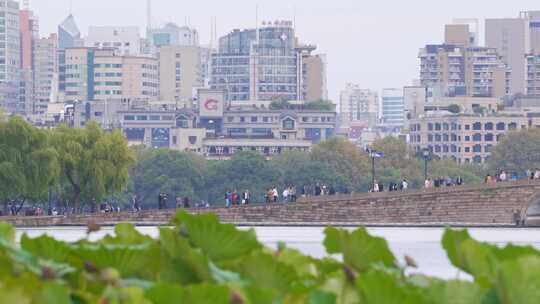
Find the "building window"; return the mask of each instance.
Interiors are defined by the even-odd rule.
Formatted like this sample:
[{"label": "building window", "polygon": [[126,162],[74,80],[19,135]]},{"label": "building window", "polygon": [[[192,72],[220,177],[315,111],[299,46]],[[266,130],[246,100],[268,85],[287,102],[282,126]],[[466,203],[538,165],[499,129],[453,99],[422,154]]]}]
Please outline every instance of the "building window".
[{"label": "building window", "polygon": [[432,123],[428,123],[428,129],[429,131],[433,131],[433,124]]},{"label": "building window", "polygon": [[173,145],[177,145],[177,136],[173,136],[172,139],[172,141]]},{"label": "building window", "polygon": [[440,123],[436,123],[435,125],[435,129],[436,131],[440,131],[441,129],[441,124]]},{"label": "building window", "polygon": [[441,135],[440,134],[436,134],[435,136],[435,140],[436,142],[440,142],[441,140]]},{"label": "building window", "polygon": [[470,125],[465,125],[465,130],[470,130]]},{"label": "building window", "polygon": [[477,133],[473,135],[473,141],[478,142],[482,141],[482,135],[479,133]]},{"label": "building window", "polygon": [[465,136],[465,141],[468,141],[466,142],[470,141],[470,136]]},{"label": "building window", "polygon": [[515,123],[510,123],[508,127],[509,130],[516,130],[517,128],[517,124]]},{"label": "building window", "polygon": [[455,145],[451,145],[451,151],[452,153],[456,153],[457,151],[457,146]]},{"label": "building window", "polygon": [[473,130],[477,131],[480,130],[481,130],[482,126],[483,125],[479,122],[477,122],[473,124]]},{"label": "building window", "polygon": [[465,153],[469,153],[470,151],[470,147],[465,147]]},{"label": "building window", "polygon": [[269,121],[269,117],[263,117],[263,121],[264,123],[268,123]]},{"label": "building window", "polygon": [[492,151],[493,145],[486,145],[485,148],[485,152],[487,153],[491,153]]},{"label": "building window", "polygon": [[245,122],[245,117],[240,117],[240,122],[243,123]]},{"label": "building window", "polygon": [[504,131],[505,129],[505,124],[501,122],[499,123],[497,123],[496,128],[498,131]]},{"label": "building window", "polygon": [[481,153],[482,151],[482,146],[480,145],[477,145],[473,146],[473,152],[477,153]]},{"label": "building window", "polygon": [[432,134],[428,134],[428,142],[433,142],[433,135]]},{"label": "building window", "polygon": [[494,139],[494,135],[491,133],[489,133],[485,135],[485,141],[488,142],[492,142]]},{"label": "building window", "polygon": [[487,130],[493,130],[494,126],[494,124],[490,122],[488,124],[487,122],[484,126],[484,129]]},{"label": "building window", "polygon": [[435,151],[436,153],[440,153],[441,151],[441,146],[437,145],[435,147]]},{"label": "building window", "polygon": [[480,156],[476,156],[473,158],[473,162],[477,164],[481,164],[482,162],[482,157]]},{"label": "building window", "polygon": [[452,142],[456,142],[458,139],[457,135],[455,134],[451,134],[451,140]]},{"label": "building window", "polygon": [[448,145],[444,145],[443,148],[443,153],[448,153],[449,152],[449,148]]},{"label": "building window", "polygon": [[443,134],[443,141],[448,142],[449,140],[449,135],[447,134]]},{"label": "building window", "polygon": [[449,124],[448,123],[444,123],[443,126],[443,130],[448,131],[449,129]]},{"label": "building window", "polygon": [[295,128],[295,122],[294,120],[290,118],[286,118],[282,123],[282,128],[286,130],[294,130]]},{"label": "building window", "polygon": [[124,115],[124,120],[129,121],[133,121],[135,120],[135,116],[131,115],[126,115],[125,117]]},{"label": "building window", "polygon": [[188,140],[191,145],[195,145],[197,142],[197,136],[190,136],[189,135]]},{"label": "building window", "polygon": [[252,116],[251,118],[251,122],[254,123],[258,122],[258,117],[256,116]]},{"label": "building window", "polygon": [[503,139],[504,135],[505,134],[498,134],[496,137],[496,141],[499,142]]}]

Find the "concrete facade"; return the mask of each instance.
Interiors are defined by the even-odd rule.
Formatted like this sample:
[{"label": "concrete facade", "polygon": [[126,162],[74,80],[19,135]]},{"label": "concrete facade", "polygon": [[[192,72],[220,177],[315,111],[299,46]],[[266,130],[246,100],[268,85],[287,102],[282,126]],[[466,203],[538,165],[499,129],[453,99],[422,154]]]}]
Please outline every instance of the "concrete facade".
[{"label": "concrete facade", "polygon": [[0,107],[2,107],[9,113],[16,113],[20,112],[19,98],[20,76],[21,57],[20,36],[19,5],[18,1],[8,0],[0,0],[0,22],[5,28],[5,33],[0,36]]},{"label": "concrete facade", "polygon": [[158,99],[159,83],[157,60],[151,57],[129,56],[118,56],[114,49],[83,48],[69,48],[65,50],[66,84],[66,101],[108,100],[123,99],[134,101],[152,101]]},{"label": "concrete facade", "polygon": [[511,70],[510,89],[510,94],[526,94],[526,63],[524,55],[530,52],[531,45],[530,42],[530,30],[528,18],[521,17],[519,18],[495,19],[486,19],[485,24],[485,28],[486,46],[497,49],[503,60]]},{"label": "concrete facade", "polygon": [[247,108],[243,107],[234,107],[224,112],[223,121],[223,133],[226,137],[239,138],[259,138],[289,140],[306,140],[316,143],[334,136],[336,127],[336,113],[331,111],[313,111],[307,110],[289,111]]},{"label": "concrete facade", "polygon": [[159,86],[160,84],[159,97],[160,100],[175,101],[180,108],[192,108],[194,99],[193,97],[194,89],[203,87],[204,81],[202,73],[201,58],[201,49],[197,46],[163,46],[158,49],[159,73]]},{"label": "concrete facade", "polygon": [[341,91],[340,96],[340,102],[339,106],[340,112],[340,120],[342,127],[349,127],[357,122],[359,122],[365,125],[365,127],[375,127],[378,121],[379,113],[379,94],[375,91],[367,89],[362,89],[359,85],[353,84],[347,84],[344,90]]},{"label": "concrete facade", "polygon": [[495,48],[477,47],[465,47],[459,44],[445,44],[441,45],[428,45],[424,48],[420,50],[419,56],[420,60],[420,75],[421,85],[426,87],[435,88],[439,91],[441,96],[446,96],[450,97],[459,96],[486,97],[494,97],[501,98],[508,94],[510,85],[508,77],[508,70]]},{"label": "concrete facade", "polygon": [[500,114],[496,115],[481,116],[461,115],[427,115],[421,118],[411,120],[410,125],[410,144],[414,151],[419,152],[427,148],[437,157],[443,159],[450,159],[460,163],[476,163],[478,164],[487,162],[490,158],[493,147],[504,137],[507,132],[517,130],[526,129],[538,124],[537,118],[530,118],[525,115]]},{"label": "concrete facade", "polygon": [[303,66],[302,70],[303,78],[303,89],[302,100],[309,101],[328,100],[327,79],[327,65],[326,56],[322,54],[317,55],[311,55],[303,57]]},{"label": "concrete facade", "polygon": [[34,88],[35,95],[34,110],[36,114],[43,114],[47,112],[48,103],[56,102],[58,97],[59,76],[57,51],[58,49],[58,41],[56,33],[48,37],[38,39],[35,44],[34,55]]},{"label": "concrete facade", "polygon": [[85,39],[85,46],[89,47],[104,48],[114,48],[118,49],[120,54],[126,56],[136,56],[141,54],[141,37],[139,28],[135,26],[91,26],[88,31],[88,35]]}]

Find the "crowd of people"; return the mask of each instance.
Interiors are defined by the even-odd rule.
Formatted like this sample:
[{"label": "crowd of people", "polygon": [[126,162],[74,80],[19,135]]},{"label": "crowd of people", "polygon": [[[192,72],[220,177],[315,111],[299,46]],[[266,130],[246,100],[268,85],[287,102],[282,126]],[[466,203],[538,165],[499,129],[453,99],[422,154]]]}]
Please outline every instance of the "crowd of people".
[{"label": "crowd of people", "polygon": [[456,177],[458,178],[453,178],[446,176],[448,177],[441,177],[433,179],[429,178],[425,180],[424,184],[424,188],[428,189],[432,188],[451,187],[458,186],[462,186],[464,182],[461,176]]},{"label": "crowd of people", "polygon": [[[397,183],[392,182],[388,184],[388,188],[387,188],[389,192],[400,191],[404,191],[408,190],[409,186],[409,181],[408,183],[407,179],[403,179],[399,184]],[[373,192],[376,193],[381,192],[385,192],[385,188],[384,184],[379,182],[375,181],[372,187],[369,192]]]}]

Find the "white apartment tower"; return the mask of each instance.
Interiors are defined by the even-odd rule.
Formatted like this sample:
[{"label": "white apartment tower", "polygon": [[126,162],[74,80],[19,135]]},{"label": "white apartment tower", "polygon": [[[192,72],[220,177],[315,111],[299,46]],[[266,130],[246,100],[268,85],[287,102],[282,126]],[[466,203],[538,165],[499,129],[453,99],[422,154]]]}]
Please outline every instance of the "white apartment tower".
[{"label": "white apartment tower", "polygon": [[342,127],[349,127],[353,124],[363,124],[367,127],[373,127],[377,124],[379,108],[379,97],[377,92],[367,89],[362,89],[359,85],[353,84],[347,84],[346,88],[341,91],[340,98],[340,104],[339,104]]}]

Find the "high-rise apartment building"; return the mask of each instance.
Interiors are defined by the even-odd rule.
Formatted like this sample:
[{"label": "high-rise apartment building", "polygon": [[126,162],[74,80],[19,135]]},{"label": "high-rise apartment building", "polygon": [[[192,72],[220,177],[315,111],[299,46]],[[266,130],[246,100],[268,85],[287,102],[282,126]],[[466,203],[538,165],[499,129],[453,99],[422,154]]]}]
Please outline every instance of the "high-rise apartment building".
[{"label": "high-rise apartment building", "polygon": [[104,48],[114,48],[118,49],[120,54],[128,56],[130,55],[135,56],[141,54],[141,37],[139,28],[135,26],[91,26],[89,29],[88,35],[85,39],[85,46],[89,47]]},{"label": "high-rise apartment building", "polygon": [[20,10],[19,18],[21,58],[20,73],[19,102],[18,112],[22,114],[30,114],[34,113],[34,100],[35,96],[34,91],[34,46],[36,40],[39,39],[39,23],[37,19],[29,9]]},{"label": "high-rise apartment building", "polygon": [[236,30],[225,36],[220,38],[218,53],[212,55],[212,65],[211,88],[225,91],[227,101],[236,101],[259,100],[265,101],[278,100],[303,100],[304,91],[303,62],[306,58],[306,51],[311,52],[315,46],[303,45],[299,44],[295,35],[295,31],[290,21],[277,21],[275,22],[263,22],[262,27],[256,29]]},{"label": "high-rise apartment building", "polygon": [[48,104],[57,101],[58,89],[58,58],[57,54],[58,46],[58,38],[56,34],[51,34],[49,37],[36,40],[34,50],[34,93],[35,97],[34,104],[34,114],[44,114],[47,110]]},{"label": "high-rise apartment building", "polygon": [[63,49],[82,46],[81,34],[77,25],[75,19],[73,15],[69,15],[58,27],[58,45],[59,49]]},{"label": "high-rise apartment building", "polygon": [[510,94],[526,94],[526,74],[527,64],[524,55],[529,53],[531,49],[531,41],[530,20],[523,14],[518,18],[492,19],[486,19],[486,46],[497,49],[503,60],[511,70],[510,79]]},{"label": "high-rise apartment building", "polygon": [[309,101],[326,100],[328,99],[327,80],[327,66],[326,55],[322,54],[312,55],[309,53],[303,57],[303,65],[302,69],[303,81],[303,88],[302,100]]},{"label": "high-rise apartment building", "polygon": [[126,56],[119,56],[116,49],[101,49],[81,47],[66,49],[66,100],[75,101],[112,100],[147,101],[153,101],[158,99],[159,81],[157,60],[150,57]]},{"label": "high-rise apartment building", "polygon": [[200,48],[196,46],[163,46],[159,48],[159,68],[160,100],[172,101],[176,101],[178,106],[182,108],[191,108],[193,104],[193,97],[194,89],[203,87],[204,84],[201,71],[201,59]]},{"label": "high-rise apartment building", "polygon": [[82,44],[81,34],[77,25],[75,19],[73,15],[69,15],[58,27],[58,67],[59,71],[58,90],[62,100],[67,99],[66,88],[66,61],[65,52],[66,48],[80,47]]},{"label": "high-rise apartment building", "polygon": [[149,33],[149,38],[152,45],[156,47],[167,46],[173,45],[174,46],[199,46],[199,35],[197,30],[186,26],[181,27],[173,23],[166,23],[163,27],[150,29]]},{"label": "high-rise apartment building", "polygon": [[540,54],[540,11],[529,11],[525,13],[529,20],[530,38],[531,50],[533,53]]},{"label": "high-rise apartment building", "polygon": [[381,112],[382,126],[387,129],[395,131],[400,131],[404,127],[405,123],[404,99],[403,92],[403,88],[386,88],[382,90],[381,101]]},{"label": "high-rise apartment building", "polygon": [[0,0],[0,27],[4,30],[0,37],[0,107],[4,107],[7,112],[14,113],[20,112],[19,103],[20,72],[21,60],[20,35],[19,11],[19,5],[18,1],[6,0]]},{"label": "high-rise apartment building", "polygon": [[527,94],[529,95],[540,96],[540,54],[531,54],[527,56]]},{"label": "high-rise apartment building", "polygon": [[346,88],[340,92],[340,120],[343,127],[348,127],[353,123],[359,123],[363,124],[367,127],[373,127],[377,124],[379,109],[379,99],[378,92],[367,89],[362,89],[359,85],[353,84],[347,84]]},{"label": "high-rise apartment building", "polygon": [[509,72],[506,66],[494,48],[478,47],[466,47],[461,45],[445,44],[440,45],[428,45],[424,48],[420,50],[420,76],[421,86],[433,88],[443,96],[495,97],[500,98],[506,95],[510,84],[508,81]]}]

